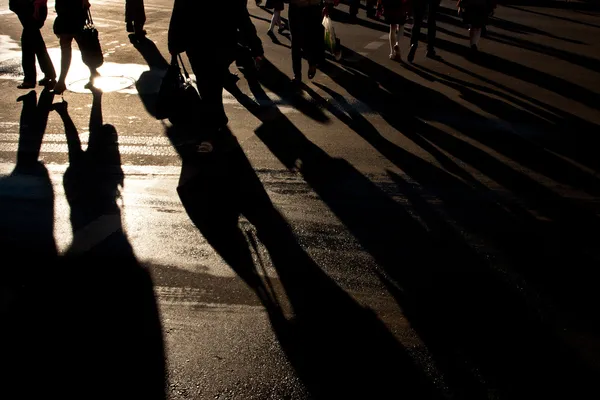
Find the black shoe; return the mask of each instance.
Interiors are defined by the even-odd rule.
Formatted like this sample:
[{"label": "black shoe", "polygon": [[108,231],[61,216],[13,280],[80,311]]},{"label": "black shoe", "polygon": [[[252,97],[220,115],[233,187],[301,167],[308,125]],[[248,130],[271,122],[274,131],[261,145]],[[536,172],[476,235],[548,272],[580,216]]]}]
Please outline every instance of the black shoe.
[{"label": "black shoe", "polygon": [[308,77],[311,81],[315,76],[317,71],[317,67],[314,65],[310,65],[312,66],[309,66],[308,75]]},{"label": "black shoe", "polygon": [[426,52],[426,57],[435,60],[440,60],[443,58],[437,54],[435,50],[436,49],[428,49],[427,54]]},{"label": "black shoe", "polygon": [[278,40],[273,31],[268,29],[267,34],[271,39],[274,42],[278,42]]},{"label": "black shoe", "polygon": [[407,59],[409,63],[413,63],[415,57],[416,51],[418,46],[416,44],[412,44],[410,47],[410,49],[408,54]]},{"label": "black shoe", "polygon": [[471,53],[476,54],[478,53],[478,49],[477,45],[473,44],[472,46],[471,44],[470,50],[471,48]]},{"label": "black shoe", "polygon": [[39,81],[38,83],[41,87],[42,86],[46,87],[51,90],[56,83],[56,78],[46,77],[45,77]]},{"label": "black shoe", "polygon": [[19,89],[32,89],[36,87],[36,85],[35,81],[30,82],[26,81],[24,81],[16,87]]},{"label": "black shoe", "polygon": [[281,27],[278,28],[278,33],[281,34],[285,33],[283,32],[288,28],[285,26]]}]

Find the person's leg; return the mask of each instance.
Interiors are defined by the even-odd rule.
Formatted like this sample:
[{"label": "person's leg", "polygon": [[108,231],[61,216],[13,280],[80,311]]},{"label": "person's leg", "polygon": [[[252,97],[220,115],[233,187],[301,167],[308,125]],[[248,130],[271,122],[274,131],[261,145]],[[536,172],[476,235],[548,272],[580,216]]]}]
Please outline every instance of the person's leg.
[{"label": "person's leg", "polygon": [[390,24],[389,27],[390,27],[389,34],[390,53],[389,58],[393,60],[398,58],[397,50],[398,48],[397,41],[397,35],[398,25],[396,24]]},{"label": "person's leg", "polygon": [[281,25],[280,16],[280,11],[278,10],[274,10],[271,20],[268,32],[272,32],[275,26],[279,26],[278,27]]},{"label": "person's leg", "polygon": [[411,31],[411,35],[410,40],[411,46],[417,47],[421,30],[422,25],[425,11],[425,0],[415,0],[414,5],[414,23]]},{"label": "person's leg", "polygon": [[[88,68],[90,72],[90,75],[89,82],[84,86],[89,89],[94,83],[94,79],[99,76],[99,74],[96,67],[92,67],[88,65]],[[78,45],[81,50],[82,47],[81,43],[80,43],[77,34],[74,38]],[[83,53],[82,56],[83,58]]]},{"label": "person's leg", "polygon": [[322,8],[319,6],[312,6],[307,8],[306,13],[306,24],[309,31],[307,32],[309,43],[307,43],[308,51],[309,70],[308,75],[310,80],[315,75],[317,66],[323,64],[325,57],[324,28],[322,24]]},{"label": "person's leg", "polygon": [[37,29],[31,24],[27,23],[23,25],[23,30],[21,39],[22,55],[22,66],[24,74],[23,83],[18,88],[30,88],[35,87],[36,81],[35,51],[35,32]]},{"label": "person's leg", "polygon": [[414,4],[414,8],[413,15],[414,21],[413,26],[411,31],[410,44],[410,49],[407,58],[408,62],[413,62],[418,46],[419,38],[423,21],[425,10],[426,0],[415,0]]},{"label": "person's leg", "polygon": [[291,5],[289,9],[289,25],[291,37],[292,68],[295,80],[302,80],[302,50],[304,38],[303,39],[304,27],[301,12],[302,10]]},{"label": "person's leg", "polygon": [[350,0],[349,14],[353,17],[356,17],[358,13],[360,5],[360,0]]},{"label": "person's leg", "polygon": [[198,114],[204,116],[204,123],[209,133],[213,133],[227,124],[228,120],[224,109],[223,98],[223,92],[225,77],[228,72],[228,65],[220,60],[215,60],[211,63],[206,63],[206,60],[202,52],[188,51],[187,54],[193,71],[196,76],[196,83],[202,102],[204,109]]},{"label": "person's leg", "polygon": [[32,39],[34,43],[35,50],[35,54],[40,65],[40,68],[44,74],[44,78],[40,82],[48,87],[47,84],[54,84],[54,80],[56,79],[56,72],[47,50],[44,40],[39,29],[35,29],[37,30],[32,34],[34,35]]},{"label": "person's leg", "polygon": [[481,27],[476,26],[472,25],[469,30],[470,43],[471,49],[476,50],[478,49],[478,45],[481,35]]},{"label": "person's leg", "polygon": [[428,41],[427,48],[429,52],[434,52],[435,47],[435,43],[437,28],[437,15],[439,10],[440,2],[439,0],[429,0],[429,9],[427,26],[428,32]]},{"label": "person's leg", "polygon": [[59,78],[56,84],[54,89],[55,93],[59,94],[63,93],[66,88],[66,78],[70,67],[72,56],[72,47],[73,35],[65,34],[60,34],[59,39],[61,50],[61,69]]}]

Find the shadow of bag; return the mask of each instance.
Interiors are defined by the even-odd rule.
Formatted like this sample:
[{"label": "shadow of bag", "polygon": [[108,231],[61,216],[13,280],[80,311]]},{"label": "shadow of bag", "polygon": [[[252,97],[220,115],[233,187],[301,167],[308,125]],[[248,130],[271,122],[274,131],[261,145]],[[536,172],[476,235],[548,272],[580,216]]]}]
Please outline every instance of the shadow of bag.
[{"label": "shadow of bag", "polygon": [[159,92],[156,107],[156,119],[163,119],[167,118],[173,123],[184,123],[198,119],[199,115],[202,111],[202,102],[197,90],[193,86],[189,75],[180,54],[172,57],[171,63],[162,81]]},{"label": "shadow of bag", "polygon": [[87,10],[88,15],[85,26],[83,28],[77,36],[77,42],[80,49],[83,63],[90,68],[95,69],[101,66],[104,60],[102,50],[100,45],[98,32],[94,25],[90,10]]}]

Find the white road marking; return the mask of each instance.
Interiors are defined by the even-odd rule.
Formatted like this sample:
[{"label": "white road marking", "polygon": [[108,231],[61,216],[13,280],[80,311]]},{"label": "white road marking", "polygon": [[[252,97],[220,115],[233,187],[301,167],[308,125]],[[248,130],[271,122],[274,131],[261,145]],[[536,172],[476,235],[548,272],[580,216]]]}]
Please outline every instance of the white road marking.
[{"label": "white road marking", "polygon": [[381,47],[386,43],[383,42],[372,42],[368,44],[363,48],[370,50],[375,50]]}]

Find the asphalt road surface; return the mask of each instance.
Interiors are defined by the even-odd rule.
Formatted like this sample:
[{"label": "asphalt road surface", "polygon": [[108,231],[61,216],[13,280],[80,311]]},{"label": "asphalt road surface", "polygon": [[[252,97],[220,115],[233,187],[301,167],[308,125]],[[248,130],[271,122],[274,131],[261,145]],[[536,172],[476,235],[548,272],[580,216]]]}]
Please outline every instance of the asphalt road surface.
[{"label": "asphalt road surface", "polygon": [[[35,398],[304,399],[435,399],[600,398],[597,382],[600,372],[599,270],[600,266],[600,128],[600,13],[584,3],[547,2],[546,6],[500,5],[474,59],[468,53],[468,32],[456,15],[455,2],[444,0],[440,11],[437,48],[442,60],[427,60],[423,43],[413,64],[388,60],[387,26],[360,13],[358,22],[350,24],[344,3],[332,15],[344,52],[339,62],[332,59],[299,93],[289,89],[291,66],[289,34],[274,44],[266,35],[270,13],[249,1],[249,10],[264,45],[267,60],[255,85],[233,66],[241,81],[224,93],[230,129],[209,156],[195,151],[188,131],[152,117],[153,104],[168,62],[167,33],[172,0],[146,0],[148,39],[132,44],[125,31],[123,1],[91,1],[105,57],[95,97],[84,86],[87,75],[76,48],[64,96],[19,90],[21,25],[4,0],[0,0],[0,324],[2,347],[0,385],[7,399]],[[58,70],[61,54],[53,32],[53,2],[42,34]],[[409,23],[402,43],[403,61],[408,53]],[[228,30],[226,7],[218,18]]]}]

